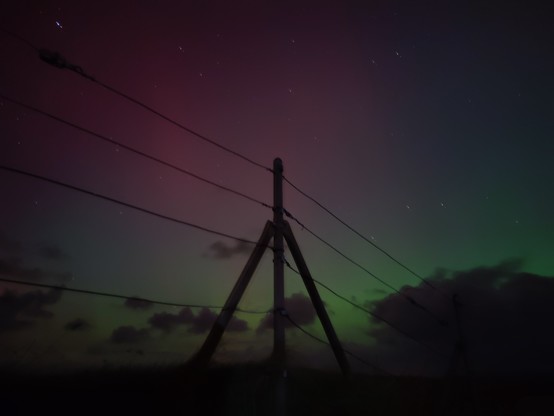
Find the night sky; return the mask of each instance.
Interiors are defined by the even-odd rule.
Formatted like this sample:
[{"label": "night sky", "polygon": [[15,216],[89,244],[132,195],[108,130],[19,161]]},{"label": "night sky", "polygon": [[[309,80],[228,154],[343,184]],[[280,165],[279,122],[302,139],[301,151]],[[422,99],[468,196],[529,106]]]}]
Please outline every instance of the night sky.
[{"label": "night sky", "polygon": [[[0,6],[0,93],[108,137],[272,205],[272,174],[195,137],[76,73],[46,65],[32,47],[6,30],[41,48],[58,52],[86,73],[218,143],[270,168],[275,157],[282,158],[287,178],[400,261],[441,288],[435,291],[377,251],[285,183],[285,208],[309,228],[394,287],[406,291],[452,324],[447,328],[338,255],[292,221],[291,225],[314,277],[350,300],[381,313],[416,337],[451,355],[456,332],[448,294],[460,292],[474,365],[484,371],[554,369],[544,346],[554,343],[544,326],[554,314],[547,300],[554,295],[553,182],[553,63],[551,14],[530,2],[384,1],[348,2],[134,2],[12,1]],[[0,173],[0,277],[186,304],[223,305],[252,247],[2,169]],[[3,364],[25,367],[168,363],[187,360],[201,344],[218,310],[171,307],[0,283],[0,359]],[[218,189],[0,98],[0,164],[45,176],[179,219],[250,240],[257,240],[272,211],[261,205]],[[445,371],[449,363],[409,340],[396,339],[383,325],[319,287],[339,337],[350,350],[393,372]],[[237,313],[215,359],[239,363],[269,355],[273,341],[262,314]],[[267,252],[239,307],[262,312],[272,308],[272,256]],[[291,317],[313,334],[323,337],[298,275],[286,269],[286,290]],[[286,336],[290,359],[321,366],[334,364],[329,349],[290,327]],[[516,350],[537,354],[534,361],[519,359]]]}]

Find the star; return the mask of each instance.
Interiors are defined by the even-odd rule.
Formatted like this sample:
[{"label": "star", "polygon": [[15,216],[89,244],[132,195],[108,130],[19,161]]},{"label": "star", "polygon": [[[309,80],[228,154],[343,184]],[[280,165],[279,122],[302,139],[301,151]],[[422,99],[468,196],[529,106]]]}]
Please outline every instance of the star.
[{"label": "star", "polygon": [[55,21],[56,26],[60,29],[63,29],[63,27],[61,23],[59,22],[61,21]]}]

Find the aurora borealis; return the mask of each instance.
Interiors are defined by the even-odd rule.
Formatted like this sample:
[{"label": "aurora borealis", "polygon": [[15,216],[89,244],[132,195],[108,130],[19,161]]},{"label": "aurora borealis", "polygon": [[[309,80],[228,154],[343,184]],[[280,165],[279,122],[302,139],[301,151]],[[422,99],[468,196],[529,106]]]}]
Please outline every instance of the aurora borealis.
[{"label": "aurora borealis", "polygon": [[[552,30],[548,13],[531,3],[490,1],[468,4],[435,1],[301,2],[47,2],[6,2],[0,8],[0,26],[41,48],[58,52],[92,76],[219,143],[270,167],[275,156],[284,159],[285,176],[423,277],[429,277],[489,267],[493,271],[509,260],[520,259],[515,277],[554,275],[553,169]],[[223,305],[249,253],[241,244],[46,183],[1,170],[0,276],[185,304]],[[255,241],[272,212],[267,208],[210,186],[0,98],[0,164],[56,179],[176,218]],[[43,302],[32,298],[2,321],[0,349],[3,362],[30,366],[165,363],[187,359],[202,342],[211,318],[209,309],[191,308],[192,316],[175,307],[130,307],[121,300],[63,292],[58,300],[43,289]],[[0,31],[0,93],[36,107],[270,204],[272,200],[272,175],[216,148],[73,72],[46,65],[26,43]],[[304,224],[396,288],[421,283],[285,184],[285,207]],[[386,298],[389,290],[290,222],[314,277],[360,305]],[[364,313],[320,288],[341,341],[370,360],[377,330]],[[265,315],[238,313],[234,330],[225,335],[218,359],[241,361],[263,357],[271,348],[271,331],[256,330]],[[240,307],[261,312],[272,308],[272,257],[267,253]],[[321,346],[292,327],[286,334],[291,357],[316,365],[332,361],[331,353],[309,354]],[[286,294],[298,302],[298,293],[305,293],[298,276],[286,269]],[[40,289],[0,282],[0,294],[20,297]],[[323,333],[307,312],[306,328],[321,337]]]}]

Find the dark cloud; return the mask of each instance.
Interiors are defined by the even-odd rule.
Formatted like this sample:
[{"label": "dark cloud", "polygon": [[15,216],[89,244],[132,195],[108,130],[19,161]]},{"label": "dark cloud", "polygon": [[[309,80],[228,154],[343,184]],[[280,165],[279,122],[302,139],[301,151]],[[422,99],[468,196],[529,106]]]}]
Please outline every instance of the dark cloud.
[{"label": "dark cloud", "polygon": [[74,320],[67,323],[64,327],[67,331],[75,332],[80,331],[85,331],[91,328],[91,324],[87,321],[81,318],[78,318]]},{"label": "dark cloud", "polygon": [[[461,302],[460,315],[467,351],[469,364],[476,373],[512,373],[554,371],[554,359],[550,353],[554,348],[554,335],[551,329],[551,319],[554,315],[554,278],[519,271],[522,263],[511,261],[492,267],[480,267],[472,270],[452,273],[440,272],[427,280],[440,289],[441,294],[422,283],[419,287],[404,287],[401,292],[412,297],[439,315],[448,319],[450,323],[448,328],[443,328],[427,315],[414,308],[397,293],[368,305],[376,313],[392,322],[423,342],[451,356],[457,337],[457,328],[451,296],[457,293]],[[393,329],[371,317],[371,328],[369,334],[377,341],[371,352],[392,371],[403,371],[407,370],[440,374],[447,370],[450,361],[437,356],[399,334]]]},{"label": "dark cloud", "polygon": [[[296,293],[285,299],[285,308],[290,317],[299,325],[308,325],[314,323],[316,316],[316,312],[309,297],[308,297],[301,293]],[[266,329],[273,329],[273,313],[266,315],[261,321],[256,331],[260,332]],[[293,325],[287,320],[285,320],[285,327],[292,327]]]},{"label": "dark cloud", "polygon": [[38,254],[44,258],[51,260],[58,260],[56,261],[64,260],[67,256],[58,245],[50,243],[42,243],[37,246]]},{"label": "dark cloud", "polygon": [[119,344],[135,344],[143,342],[150,338],[150,334],[148,329],[138,329],[133,326],[122,326],[115,329],[112,333],[110,339],[112,343]]},{"label": "dark cloud", "polygon": [[22,259],[15,257],[8,258],[0,258],[0,275],[15,278],[20,278],[26,280],[35,280],[33,281],[48,279],[52,279],[60,281],[67,281],[72,278],[72,274],[68,272],[56,272],[50,271],[37,267],[25,267],[22,263]]},{"label": "dark cloud", "polygon": [[12,238],[0,231],[0,252],[13,256],[20,256],[26,253],[29,254],[37,254],[43,258],[50,260],[63,260],[69,256],[62,250],[60,246],[55,243],[47,242],[36,244],[26,248],[22,242]]},{"label": "dark cloud", "polygon": [[51,318],[53,313],[45,309],[45,307],[56,303],[60,300],[62,291],[53,289],[47,292],[39,291],[34,291],[20,294],[6,289],[0,297],[0,333],[32,326],[36,318]]},{"label": "dark cloud", "polygon": [[213,257],[217,259],[228,259],[233,257],[237,255],[249,255],[252,251],[253,247],[249,244],[241,241],[236,242],[235,246],[231,246],[221,241],[218,241],[212,244],[211,244],[209,248]]},{"label": "dark cloud", "polygon": [[19,241],[12,239],[0,231],[0,252],[6,253],[10,255],[20,255],[23,251],[23,246]]},{"label": "dark cloud", "polygon": [[159,329],[166,332],[170,332],[174,330],[178,325],[184,325],[192,323],[194,319],[194,316],[190,308],[185,307],[177,314],[173,314],[165,312],[157,313],[153,315],[149,318],[148,323],[154,328]]},{"label": "dark cloud", "polygon": [[[181,325],[190,325],[188,331],[195,334],[201,334],[210,330],[218,315],[214,312],[207,308],[202,308],[195,316],[189,307],[185,307],[178,314],[174,314],[163,312],[152,315],[148,321],[152,327],[169,333]],[[225,330],[232,332],[241,332],[249,329],[246,321],[233,316]]]},{"label": "dark cloud", "polygon": [[244,320],[233,316],[230,321],[226,329],[227,331],[232,332],[244,332],[248,330],[249,329],[247,321]]},{"label": "dark cloud", "polygon": [[197,334],[200,334],[210,330],[217,317],[217,314],[207,308],[202,308],[199,313],[195,316],[190,329],[189,328],[189,332]]},{"label": "dark cloud", "polygon": [[131,309],[141,310],[145,310],[149,309],[153,306],[152,302],[136,297],[126,298],[124,305],[127,307]]}]

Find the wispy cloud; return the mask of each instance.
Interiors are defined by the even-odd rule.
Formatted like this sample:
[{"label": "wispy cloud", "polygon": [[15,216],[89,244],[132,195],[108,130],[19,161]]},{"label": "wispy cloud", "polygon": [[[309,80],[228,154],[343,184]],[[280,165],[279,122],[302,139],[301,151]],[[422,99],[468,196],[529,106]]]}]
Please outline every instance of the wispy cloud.
[{"label": "wispy cloud", "polygon": [[113,331],[110,338],[110,342],[117,344],[134,344],[141,343],[149,339],[150,339],[150,333],[148,329],[138,329],[133,326],[120,326]]},{"label": "wispy cloud", "polygon": [[238,240],[234,246],[229,245],[222,241],[217,241],[209,246],[210,254],[213,258],[220,259],[229,259],[238,255],[247,255],[251,253],[252,249],[252,245]]},{"label": "wispy cloud", "polygon": [[78,318],[68,322],[65,324],[64,329],[71,332],[84,331],[85,331],[91,328],[92,326],[89,322],[81,318]]},{"label": "wispy cloud", "polygon": [[26,267],[23,263],[23,259],[16,257],[10,257],[8,258],[0,258],[0,276],[4,276],[12,278],[35,281],[47,279],[52,279],[63,282],[71,280],[72,276],[71,272],[58,272],[52,271],[39,267]]},{"label": "wispy cloud", "polygon": [[13,330],[18,330],[24,328],[33,326],[37,318],[49,318],[53,317],[53,313],[44,307],[56,304],[61,298],[62,291],[53,289],[47,292],[39,291],[41,290],[19,294],[6,289],[0,297],[0,333]]}]

